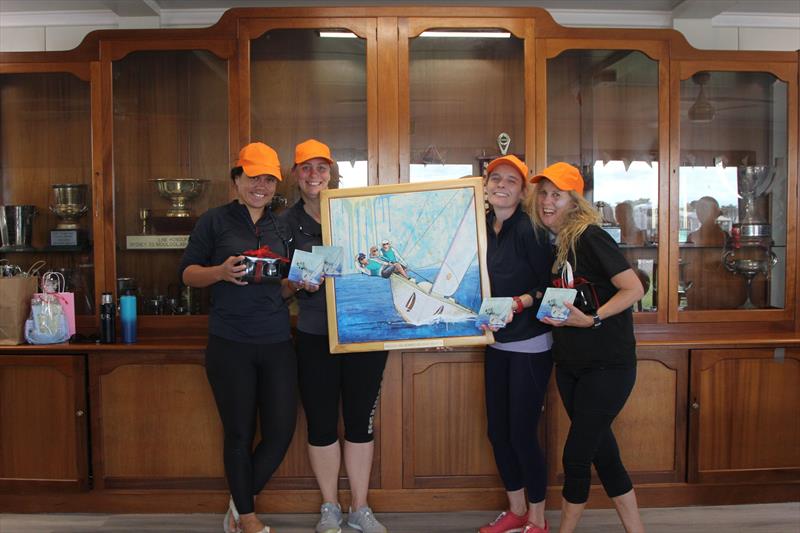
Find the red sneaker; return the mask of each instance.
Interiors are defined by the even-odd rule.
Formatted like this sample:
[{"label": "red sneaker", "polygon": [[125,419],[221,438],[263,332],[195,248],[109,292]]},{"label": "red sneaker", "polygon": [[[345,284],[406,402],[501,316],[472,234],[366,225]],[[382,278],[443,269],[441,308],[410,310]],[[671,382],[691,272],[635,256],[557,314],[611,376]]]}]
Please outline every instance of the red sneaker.
[{"label": "red sneaker", "polygon": [[548,523],[545,521],[544,529],[528,521],[521,533],[548,533],[550,532]]},{"label": "red sneaker", "polygon": [[527,515],[518,516],[509,510],[503,512],[493,521],[479,529],[479,533],[520,533],[527,524]]}]

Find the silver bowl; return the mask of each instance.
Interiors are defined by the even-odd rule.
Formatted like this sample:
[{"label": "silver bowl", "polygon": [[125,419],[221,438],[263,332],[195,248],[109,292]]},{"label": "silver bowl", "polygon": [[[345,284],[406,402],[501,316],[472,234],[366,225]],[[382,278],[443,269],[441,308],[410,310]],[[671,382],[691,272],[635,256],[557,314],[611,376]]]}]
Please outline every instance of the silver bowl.
[{"label": "silver bowl", "polygon": [[78,219],[86,214],[89,210],[87,198],[88,194],[88,185],[84,184],[52,184],[54,204],[50,206],[50,211],[56,215],[60,220],[56,229],[75,229],[79,228]]},{"label": "silver bowl", "polygon": [[199,196],[204,192],[206,185],[210,180],[206,179],[188,178],[160,178],[148,180],[155,183],[159,194],[163,197],[171,201],[171,205],[166,214],[167,217],[191,217],[191,212],[189,205],[189,201]]}]

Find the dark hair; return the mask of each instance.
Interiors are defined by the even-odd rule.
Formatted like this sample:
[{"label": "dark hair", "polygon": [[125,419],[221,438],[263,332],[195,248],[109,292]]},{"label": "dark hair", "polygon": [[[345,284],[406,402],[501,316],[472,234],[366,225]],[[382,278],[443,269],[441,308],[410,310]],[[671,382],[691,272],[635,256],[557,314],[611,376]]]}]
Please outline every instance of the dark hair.
[{"label": "dark hair", "polygon": [[234,181],[244,173],[244,170],[242,166],[236,166],[231,169],[230,174],[231,180]]}]

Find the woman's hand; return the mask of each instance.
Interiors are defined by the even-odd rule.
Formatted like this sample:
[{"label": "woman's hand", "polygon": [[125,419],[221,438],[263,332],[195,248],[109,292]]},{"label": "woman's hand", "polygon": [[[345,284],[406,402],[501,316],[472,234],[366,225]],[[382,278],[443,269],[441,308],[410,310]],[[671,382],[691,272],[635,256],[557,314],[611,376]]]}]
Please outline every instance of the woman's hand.
[{"label": "woman's hand", "polygon": [[238,285],[243,286],[249,284],[246,282],[241,280],[247,265],[241,264],[245,257],[240,255],[241,256],[231,256],[218,266],[220,273],[220,280],[229,282]]},{"label": "woman's hand", "polygon": [[580,310],[568,301],[563,301],[564,305],[571,311],[565,320],[558,320],[545,316],[539,320],[545,323],[554,327],[573,326],[571,327],[587,328],[592,327],[594,323],[593,317],[587,315]]},{"label": "woman's hand", "polygon": [[[483,331],[488,331],[497,332],[502,327],[491,325],[485,324],[481,324],[479,328]],[[513,319],[514,314],[513,311],[506,316],[505,325],[508,325]]]},{"label": "woman's hand", "polygon": [[[300,290],[304,290],[307,292],[312,293],[316,292],[320,289],[322,285],[313,283],[307,280],[302,281],[304,282],[299,283],[291,281],[287,281],[289,286],[295,292],[299,292]],[[324,275],[320,283],[324,283]]]}]

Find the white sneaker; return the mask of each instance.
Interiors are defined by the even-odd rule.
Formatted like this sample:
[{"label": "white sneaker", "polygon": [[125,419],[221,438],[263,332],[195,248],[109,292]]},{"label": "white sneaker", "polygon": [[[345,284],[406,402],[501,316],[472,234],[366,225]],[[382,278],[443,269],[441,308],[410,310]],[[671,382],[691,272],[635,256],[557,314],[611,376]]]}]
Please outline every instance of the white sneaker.
[{"label": "white sneaker", "polygon": [[341,533],[341,525],[343,521],[341,508],[339,504],[329,503],[324,503],[321,507],[320,512],[321,516],[316,526],[315,531],[317,533]]},{"label": "white sneaker", "polygon": [[370,507],[364,506],[354,512],[351,508],[348,515],[347,524],[348,526],[360,531],[363,533],[388,533],[387,529],[380,523],[374,515]]}]

